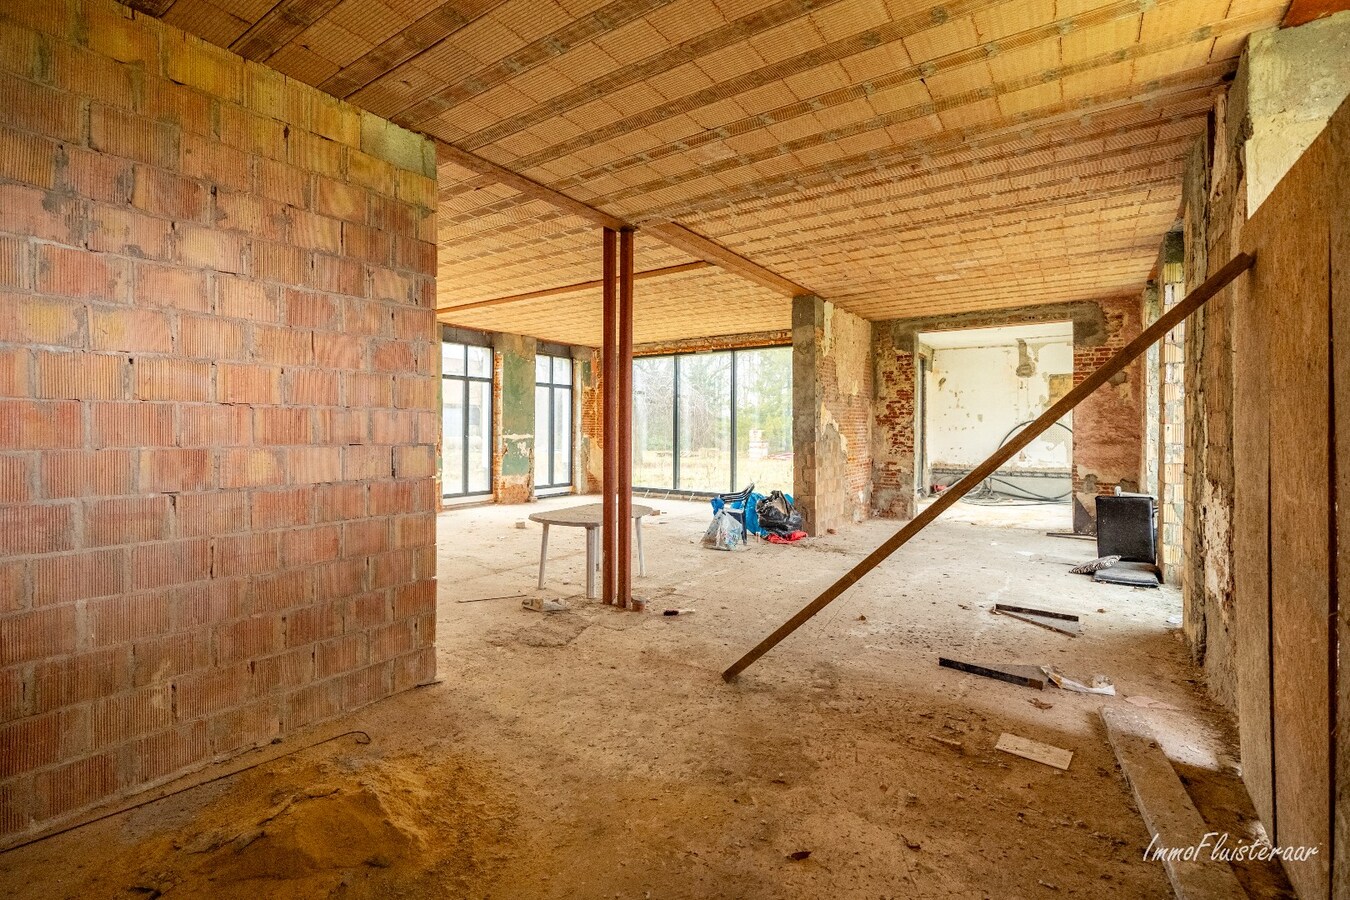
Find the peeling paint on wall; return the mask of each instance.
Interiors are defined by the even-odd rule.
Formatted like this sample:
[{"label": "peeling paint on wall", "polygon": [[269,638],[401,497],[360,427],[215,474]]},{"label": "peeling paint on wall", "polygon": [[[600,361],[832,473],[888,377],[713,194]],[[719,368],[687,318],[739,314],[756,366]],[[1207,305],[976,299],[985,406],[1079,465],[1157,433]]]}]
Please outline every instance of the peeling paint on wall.
[{"label": "peeling paint on wall", "polygon": [[534,447],[535,339],[516,335],[497,333],[493,339],[496,374],[494,381],[494,415],[497,437],[494,447],[494,499],[499,503],[525,503],[534,500]]}]

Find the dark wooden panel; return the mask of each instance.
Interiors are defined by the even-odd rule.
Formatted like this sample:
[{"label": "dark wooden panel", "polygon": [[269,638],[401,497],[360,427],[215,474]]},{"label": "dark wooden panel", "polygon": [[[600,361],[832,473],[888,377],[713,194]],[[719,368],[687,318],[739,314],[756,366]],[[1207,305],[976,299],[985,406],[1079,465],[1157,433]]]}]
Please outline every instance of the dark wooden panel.
[{"label": "dark wooden panel", "polygon": [[1268,310],[1262,306],[1277,294],[1273,277],[1279,266],[1265,255],[1270,245],[1264,240],[1265,218],[1258,216],[1248,223],[1242,233],[1243,251],[1257,255],[1257,263],[1248,276],[1237,280],[1234,297],[1234,494],[1234,573],[1239,729],[1243,778],[1259,817],[1272,832],[1275,827],[1272,745],[1269,576],[1268,567],[1269,513],[1268,505],[1269,445]]},{"label": "dark wooden panel", "polygon": [[1285,860],[1286,871],[1302,898],[1328,897],[1330,888],[1330,660],[1329,453],[1329,290],[1328,205],[1330,138],[1325,132],[1308,149],[1265,202],[1259,213],[1267,218],[1264,244],[1258,250],[1263,264],[1273,269],[1273,294],[1266,305],[1271,314],[1265,324],[1270,333],[1270,530],[1275,784],[1277,839],[1280,844],[1322,848],[1311,860]]},{"label": "dark wooden panel", "polygon": [[[1334,483],[1336,494],[1335,594],[1338,647],[1350,652],[1350,395],[1350,283],[1350,176],[1350,100],[1334,115],[1329,129],[1332,141],[1330,223],[1332,364],[1335,444],[1332,459],[1337,462]],[[1350,897],[1350,658],[1337,670],[1336,743],[1333,749],[1336,775],[1335,810],[1333,824],[1333,897]]]}]

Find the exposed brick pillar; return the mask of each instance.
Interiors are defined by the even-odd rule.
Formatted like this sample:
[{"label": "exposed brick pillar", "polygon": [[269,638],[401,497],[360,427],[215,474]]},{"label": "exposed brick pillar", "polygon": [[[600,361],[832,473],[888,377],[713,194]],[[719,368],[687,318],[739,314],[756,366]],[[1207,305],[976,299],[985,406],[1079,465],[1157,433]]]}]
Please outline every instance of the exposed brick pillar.
[{"label": "exposed brick pillar", "polygon": [[875,418],[873,437],[873,509],[876,515],[888,518],[912,518],[916,510],[916,449],[915,394],[916,390],[915,333],[912,329],[877,324],[874,328]]},{"label": "exposed brick pillar", "polygon": [[22,832],[428,680],[434,674],[436,405],[439,359],[434,320],[434,148],[424,139],[108,0],[25,0],[0,9],[0,409],[0,834]]},{"label": "exposed brick pillar", "polygon": [[793,299],[794,498],[803,515],[806,531],[817,534],[870,515],[872,483],[872,325],[809,294]]}]

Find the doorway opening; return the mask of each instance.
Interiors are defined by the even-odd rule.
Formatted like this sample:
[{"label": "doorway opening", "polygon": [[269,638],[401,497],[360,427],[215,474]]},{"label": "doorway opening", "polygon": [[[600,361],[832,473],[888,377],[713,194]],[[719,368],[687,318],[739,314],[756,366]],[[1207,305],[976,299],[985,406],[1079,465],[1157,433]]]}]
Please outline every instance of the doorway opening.
[{"label": "doorway opening", "polygon": [[[916,472],[921,496],[934,496],[954,484],[1066,394],[1073,386],[1073,325],[1066,321],[918,333],[919,358],[916,412],[918,439]],[[1070,412],[965,497],[966,514],[982,520],[1030,523],[1033,519],[1054,530],[1072,528],[1072,476],[1073,426]]]}]

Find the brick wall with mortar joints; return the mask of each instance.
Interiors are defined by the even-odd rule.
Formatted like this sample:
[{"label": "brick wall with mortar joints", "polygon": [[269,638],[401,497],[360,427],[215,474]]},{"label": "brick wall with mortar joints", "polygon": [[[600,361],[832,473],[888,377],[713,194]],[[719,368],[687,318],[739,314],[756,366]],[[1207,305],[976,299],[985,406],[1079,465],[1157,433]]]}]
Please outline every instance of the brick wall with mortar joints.
[{"label": "brick wall with mortar joints", "polygon": [[21,833],[425,681],[434,674],[434,457],[439,356],[434,339],[434,158],[428,142],[108,0],[21,0],[0,6],[0,450],[0,834]]},{"label": "brick wall with mortar joints", "polygon": [[793,385],[794,497],[807,531],[815,535],[870,516],[871,509],[873,456],[872,439],[872,324],[813,296],[805,295],[793,299]]},{"label": "brick wall with mortar joints", "polygon": [[[883,517],[909,518],[915,514],[915,388],[914,335],[921,331],[968,329],[1043,322],[1071,321],[1074,329],[1074,384],[1078,383],[1142,331],[1142,301],[1138,295],[1033,307],[1013,311],[965,314],[874,323],[873,353],[875,376],[873,451],[873,513]],[[1136,491],[1143,468],[1143,412],[1145,402],[1141,361],[1136,361],[1112,382],[1085,399],[1074,412],[1073,490],[1075,530],[1095,531],[1092,497],[1111,494],[1116,486]]]}]

